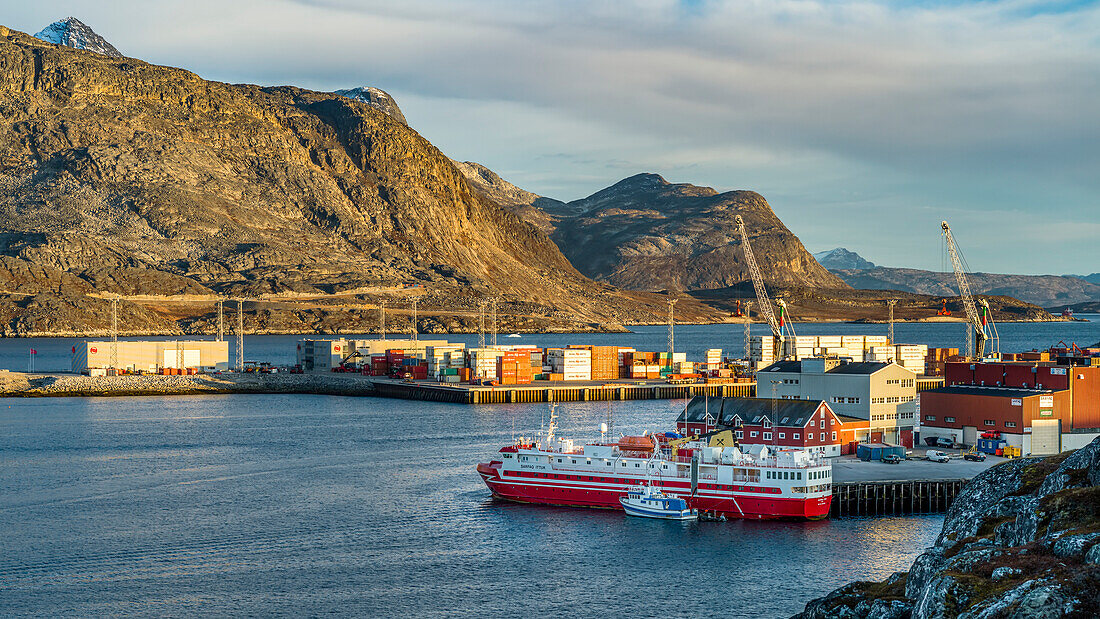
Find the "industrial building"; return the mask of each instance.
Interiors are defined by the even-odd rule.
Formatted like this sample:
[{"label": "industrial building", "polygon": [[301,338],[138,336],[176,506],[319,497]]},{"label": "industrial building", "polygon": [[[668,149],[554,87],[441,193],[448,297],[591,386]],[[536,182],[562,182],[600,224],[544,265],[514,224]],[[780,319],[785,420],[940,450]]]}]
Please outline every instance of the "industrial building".
[{"label": "industrial building", "polygon": [[86,341],[75,344],[72,349],[72,372],[77,373],[88,373],[93,370],[114,369],[133,371],[157,372],[163,369],[208,369],[225,370],[229,368],[228,342],[207,340],[167,340],[163,341]]},{"label": "industrial building", "polygon": [[1082,367],[1044,362],[1008,362],[954,363],[945,364],[945,387],[922,392],[919,401],[921,437],[944,437],[972,446],[983,433],[995,433],[1009,445],[1018,446],[1024,454],[1044,455],[1081,447],[1100,435],[1100,367]]},{"label": "industrial building", "polygon": [[817,357],[795,361],[781,361],[761,369],[757,375],[757,396],[770,396],[781,399],[825,401],[836,414],[869,421],[871,441],[913,446],[913,432],[915,420],[916,373],[891,362],[850,362],[843,359]]},{"label": "industrial building", "polygon": [[825,401],[743,398],[711,398],[695,396],[679,417],[677,423],[678,431],[687,435],[725,429],[733,430],[738,443],[744,449],[750,449],[754,444],[789,449],[800,449],[833,457],[852,452],[852,445],[868,437],[868,421],[838,416]]}]

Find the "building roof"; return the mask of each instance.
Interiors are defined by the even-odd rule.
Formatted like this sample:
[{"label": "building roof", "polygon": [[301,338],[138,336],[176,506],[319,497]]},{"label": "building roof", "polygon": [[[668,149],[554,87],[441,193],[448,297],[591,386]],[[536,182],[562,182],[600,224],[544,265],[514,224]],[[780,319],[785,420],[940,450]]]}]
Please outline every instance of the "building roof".
[{"label": "building roof", "polygon": [[834,374],[873,374],[891,365],[891,363],[885,362],[852,362],[850,363],[842,364],[828,371],[827,373]]},{"label": "building roof", "polygon": [[921,393],[934,393],[987,396],[990,397],[1005,397],[1020,398],[1053,393],[1053,390],[1045,389],[1029,389],[1006,387],[993,387],[973,385],[954,385],[925,391]]},{"label": "building roof", "polygon": [[837,414],[839,421],[844,424],[855,423],[866,423],[870,420],[866,419],[860,418],[847,415]]},{"label": "building roof", "polygon": [[[853,375],[864,374],[868,375],[879,371],[891,365],[889,362],[844,362],[825,372],[828,374],[848,374]],[[758,371],[758,375],[773,372],[798,373],[802,372],[802,361],[778,361]]]},{"label": "building roof", "polygon": [[[709,414],[709,422],[718,425],[730,427],[737,425],[737,419],[743,424],[761,424],[766,417],[775,426],[803,428],[823,402],[819,400],[796,400],[753,398],[723,398],[700,396],[695,396],[678,418],[678,422],[703,423]],[[773,417],[773,402],[775,411]]]},{"label": "building roof", "polygon": [[801,361],[778,361],[758,371],[758,373],[771,372],[790,372],[797,373],[801,372]]}]

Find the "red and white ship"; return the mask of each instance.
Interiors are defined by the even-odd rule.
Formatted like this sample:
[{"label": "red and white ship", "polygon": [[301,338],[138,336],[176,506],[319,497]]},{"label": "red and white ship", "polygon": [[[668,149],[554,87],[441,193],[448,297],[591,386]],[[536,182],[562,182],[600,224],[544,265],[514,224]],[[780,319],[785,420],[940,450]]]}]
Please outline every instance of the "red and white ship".
[{"label": "red and white ship", "polygon": [[554,411],[544,442],[521,440],[500,449],[498,459],[477,465],[477,470],[495,497],[521,502],[564,506],[621,509],[620,500],[633,485],[652,484],[667,494],[686,499],[690,507],[717,517],[759,519],[821,519],[828,516],[832,495],[831,466],[825,458],[799,450],[772,450],[764,446],[755,456],[732,446],[710,446],[707,440],[670,440],[667,435],[625,436],[614,442],[603,441],[576,447],[571,440],[554,438]]}]

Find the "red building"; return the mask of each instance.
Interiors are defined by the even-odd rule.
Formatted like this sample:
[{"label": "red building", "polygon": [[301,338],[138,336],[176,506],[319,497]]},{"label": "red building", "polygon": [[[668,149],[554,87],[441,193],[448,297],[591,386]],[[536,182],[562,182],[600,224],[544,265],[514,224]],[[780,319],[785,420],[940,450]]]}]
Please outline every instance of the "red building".
[{"label": "red building", "polygon": [[686,435],[706,432],[717,429],[732,429],[738,442],[742,446],[762,445],[818,451],[828,456],[837,456],[848,452],[847,447],[853,441],[867,437],[869,421],[839,416],[823,401],[749,398],[711,398],[695,396],[678,419],[677,430]]},{"label": "red building", "polygon": [[920,393],[920,417],[922,437],[945,436],[966,444],[973,445],[977,435],[989,431],[999,431],[1008,443],[1020,446],[1024,453],[1043,454],[1080,447],[1089,442],[1100,433],[1100,367],[1081,367],[1042,362],[947,363],[945,370],[945,387]]}]

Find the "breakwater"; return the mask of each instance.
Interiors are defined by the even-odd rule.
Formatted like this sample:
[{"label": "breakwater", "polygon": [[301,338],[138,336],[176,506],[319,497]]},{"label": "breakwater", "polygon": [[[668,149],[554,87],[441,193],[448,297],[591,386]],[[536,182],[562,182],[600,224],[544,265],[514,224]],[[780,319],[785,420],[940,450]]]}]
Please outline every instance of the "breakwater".
[{"label": "breakwater", "polygon": [[5,372],[0,374],[0,397],[84,397],[218,394],[263,394],[286,393],[364,396],[375,395],[372,383],[357,376],[334,374],[276,374],[236,373],[201,375],[179,375],[169,376],[157,375],[92,377],[72,374],[28,374]]}]

